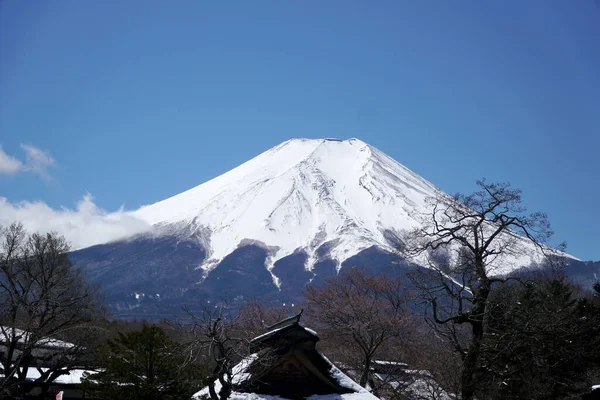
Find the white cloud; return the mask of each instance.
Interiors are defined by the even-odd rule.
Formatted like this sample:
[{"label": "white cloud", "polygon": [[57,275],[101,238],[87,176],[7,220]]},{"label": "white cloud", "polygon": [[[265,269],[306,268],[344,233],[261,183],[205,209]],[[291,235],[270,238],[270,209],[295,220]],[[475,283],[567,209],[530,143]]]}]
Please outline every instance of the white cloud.
[{"label": "white cloud", "polygon": [[45,179],[50,179],[49,168],[56,165],[56,162],[49,152],[34,146],[25,144],[21,144],[20,146],[25,153],[25,160],[24,162],[6,153],[0,145],[0,175],[11,175],[26,171],[32,172],[40,176]]},{"label": "white cloud", "polygon": [[25,169],[33,172],[41,176],[42,178],[49,179],[50,175],[48,169],[56,164],[55,160],[52,157],[49,152],[43,150],[31,145],[21,144],[21,148],[25,151],[26,155],[26,161],[24,167]]},{"label": "white cloud", "polygon": [[22,162],[6,153],[0,145],[0,175],[4,174],[9,175],[14,174],[21,171],[24,167]]},{"label": "white cloud", "polygon": [[0,197],[0,225],[7,225],[13,222],[21,222],[28,231],[44,233],[54,231],[65,236],[72,244],[73,250],[124,238],[149,230],[149,224],[133,216],[121,208],[114,212],[109,212],[100,208],[94,203],[91,195],[87,194],[77,203],[75,209],[64,208],[58,209],[53,209],[43,202],[34,202],[24,201],[16,203],[9,202],[6,198]]}]

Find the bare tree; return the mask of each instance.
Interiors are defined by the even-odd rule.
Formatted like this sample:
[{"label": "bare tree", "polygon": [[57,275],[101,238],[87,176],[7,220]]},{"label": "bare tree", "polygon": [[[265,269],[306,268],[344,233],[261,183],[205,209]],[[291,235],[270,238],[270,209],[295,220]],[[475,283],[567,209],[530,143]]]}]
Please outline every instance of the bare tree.
[{"label": "bare tree", "polygon": [[255,298],[253,298],[239,305],[238,310],[237,324],[243,336],[250,339],[264,333],[266,328],[284,319],[294,311],[282,306],[277,306],[267,305]]},{"label": "bare tree", "polygon": [[[525,255],[544,263],[544,257],[552,253],[544,245],[553,234],[546,214],[540,213],[526,214],[526,210],[522,203],[520,190],[513,189],[507,183],[489,183],[482,180],[477,182],[479,190],[469,195],[457,195],[452,198],[445,196],[431,199],[432,210],[424,227],[411,232],[407,237],[404,254],[427,266],[422,272],[413,276],[413,282],[430,306],[430,317],[434,323],[449,327],[443,333],[453,342],[463,359],[461,382],[461,392],[463,400],[474,399],[476,376],[482,341],[486,331],[485,318],[488,311],[488,300],[493,286],[511,279],[505,273],[516,267],[514,260]],[[470,327],[470,336],[466,337],[458,326],[465,324]]]},{"label": "bare tree", "polygon": [[258,343],[253,343],[253,339],[258,335],[264,333],[265,328],[283,319],[287,311],[285,307],[277,307],[264,305],[256,299],[252,299],[236,307],[230,307],[228,303],[224,301],[214,305],[210,304],[200,305],[198,311],[193,311],[184,306],[187,316],[179,320],[179,326],[188,333],[186,345],[188,357],[186,363],[201,362],[209,365],[209,372],[204,380],[208,388],[206,396],[213,400],[227,400],[235,389],[242,386],[246,389],[252,388],[252,384],[248,370],[252,369],[252,374],[258,374],[274,366],[279,360],[276,347],[262,346]]},{"label": "bare tree", "polygon": [[190,339],[188,345],[190,361],[203,358],[212,364],[211,371],[206,380],[209,390],[210,398],[214,400],[227,400],[233,391],[233,367],[241,358],[239,350],[244,340],[235,336],[233,331],[234,323],[233,319],[229,319],[226,313],[226,306],[222,304],[212,309],[209,305],[201,306],[201,314],[197,315],[185,307],[188,317],[181,326],[189,326]]},{"label": "bare tree", "polygon": [[326,334],[327,339],[343,339],[347,345],[354,345],[360,355],[361,372],[360,385],[364,387],[373,386],[371,374],[373,360],[382,345],[393,338],[397,338],[407,331],[410,322],[405,308],[406,300],[403,293],[403,283],[400,278],[388,275],[370,275],[364,269],[350,268],[341,272],[338,276],[326,279],[324,286],[309,286],[304,293],[308,301],[308,314]]},{"label": "bare tree", "polygon": [[[429,326],[426,320],[416,317],[421,313],[415,310],[410,334],[404,340],[407,344],[400,346],[395,345],[393,341],[386,345],[382,351],[392,359],[400,360],[406,364],[405,369],[412,371],[415,375],[405,374],[404,385],[395,385],[395,393],[403,395],[408,398],[420,398],[443,399],[450,393],[460,393],[460,382],[461,358],[447,342],[444,338],[440,337],[439,332]],[[420,390],[415,390],[417,386]]]},{"label": "bare tree", "polygon": [[199,313],[191,311],[189,308],[183,307],[187,314],[186,318],[181,319],[181,326],[188,329],[188,362],[197,362],[201,359],[209,365],[209,372],[205,380],[208,387],[208,395],[213,400],[228,400],[235,387],[235,376],[243,371],[234,370],[234,367],[250,354],[248,337],[239,326],[239,314],[228,307],[225,301],[215,306],[209,305],[201,305]]},{"label": "bare tree", "polygon": [[[64,238],[56,234],[28,234],[20,224],[13,224],[7,227],[0,227],[0,345],[0,364],[3,376],[0,380],[0,395],[27,392],[33,387],[40,387],[43,394],[55,379],[75,368],[81,368],[84,362],[92,362],[90,345],[93,336],[98,336],[92,330],[95,325],[89,322],[95,321],[100,312],[96,289],[87,284],[79,271],[73,268],[68,258],[69,245]],[[26,379],[29,367],[36,367],[39,375],[33,382]]]}]

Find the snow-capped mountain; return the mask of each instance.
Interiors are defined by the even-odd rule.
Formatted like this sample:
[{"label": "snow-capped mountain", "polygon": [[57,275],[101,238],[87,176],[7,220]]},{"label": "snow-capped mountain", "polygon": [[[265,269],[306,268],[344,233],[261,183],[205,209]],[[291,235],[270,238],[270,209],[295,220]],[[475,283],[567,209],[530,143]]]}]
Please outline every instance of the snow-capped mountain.
[{"label": "snow-capped mountain", "polygon": [[258,241],[270,249],[267,269],[271,270],[275,262],[301,249],[309,253],[306,268],[310,270],[318,259],[317,251],[324,243],[335,242],[328,255],[339,265],[348,258],[373,245],[393,251],[391,240],[396,229],[417,226],[416,216],[425,211],[425,198],[436,194],[438,190],[431,184],[375,148],[357,139],[342,140],[326,139],[293,139],[276,146],[234,169],[193,189],[152,205],[143,207],[133,214],[152,225],[185,227],[189,232],[199,232],[208,257],[199,267],[209,271],[246,240]]},{"label": "snow-capped mountain", "polygon": [[402,261],[394,254],[400,232],[419,226],[422,216],[428,212],[427,198],[442,194],[436,187],[377,149],[357,139],[292,139],[272,148],[232,170],[185,192],[133,212],[133,216],[153,226],[152,232],[124,240],[73,252],[75,262],[87,269],[91,278],[103,283],[108,299],[123,309],[141,305],[194,299],[215,300],[222,298],[258,296],[281,300],[297,298],[302,286],[334,274],[344,265],[367,265],[373,268],[383,268]]}]

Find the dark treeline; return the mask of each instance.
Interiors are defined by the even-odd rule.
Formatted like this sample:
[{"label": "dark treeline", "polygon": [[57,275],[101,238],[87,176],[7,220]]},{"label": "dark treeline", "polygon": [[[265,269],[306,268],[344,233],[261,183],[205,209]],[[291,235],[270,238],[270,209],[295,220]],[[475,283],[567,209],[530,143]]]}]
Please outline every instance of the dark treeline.
[{"label": "dark treeline", "polygon": [[[506,184],[491,184],[481,181],[477,193],[432,199],[432,213],[424,217],[423,228],[406,233],[399,252],[407,259],[426,266],[408,274],[392,269],[383,274],[360,268],[344,268],[338,275],[303,290],[304,304],[287,307],[264,304],[253,298],[240,303],[196,304],[182,310],[182,316],[156,322],[116,320],[104,308],[96,287],[88,284],[68,260],[69,246],[60,235],[27,233],[18,223],[0,230],[0,398],[53,398],[53,381],[73,370],[88,370],[77,390],[87,393],[86,398],[113,399],[185,399],[204,388],[207,399],[227,400],[234,389],[236,365],[252,353],[251,339],[263,333],[269,326],[304,308],[302,324],[319,332],[319,350],[361,385],[384,399],[580,399],[591,391],[591,386],[600,383],[600,284],[585,288],[567,279],[558,253],[545,245],[552,234],[546,215],[540,213],[526,214],[519,192]],[[507,274],[502,271],[517,256],[537,254],[540,268],[534,272]],[[276,359],[263,358],[266,369]],[[34,378],[26,377],[30,369],[38,371]]]}]

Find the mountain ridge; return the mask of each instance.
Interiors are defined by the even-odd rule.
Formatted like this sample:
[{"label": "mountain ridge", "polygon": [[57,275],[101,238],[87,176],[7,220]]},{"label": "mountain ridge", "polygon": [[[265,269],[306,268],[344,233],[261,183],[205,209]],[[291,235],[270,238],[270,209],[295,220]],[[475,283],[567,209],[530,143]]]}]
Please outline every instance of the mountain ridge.
[{"label": "mountain ridge", "polygon": [[[321,282],[348,265],[365,266],[380,272],[394,264],[400,274],[413,267],[400,257],[397,250],[403,234],[410,229],[423,226],[424,218],[431,213],[429,198],[450,197],[429,182],[376,148],[356,139],[302,139],[288,140],[260,154],[228,172],[181,193],[130,213],[153,227],[150,231],[118,241],[95,246],[71,253],[75,264],[83,268],[91,280],[104,286],[111,305],[121,315],[149,315],[182,302],[191,303],[220,300],[225,296],[235,301],[250,297],[260,297],[279,302],[297,301],[304,286]],[[517,243],[523,251],[504,259],[493,271],[500,274],[538,262],[538,256],[524,241]],[[576,276],[587,279],[600,265],[584,263],[566,254]]]},{"label": "mountain ridge", "polygon": [[[334,240],[338,242],[331,256],[340,265],[342,261],[373,245],[393,250],[388,238],[398,227],[417,226],[414,216],[424,210],[424,198],[438,194],[440,190],[379,150],[357,139],[311,139],[299,138],[286,141],[266,151],[226,173],[182,193],[136,211],[131,214],[153,225],[162,226],[177,223],[187,223],[191,228],[205,230],[204,243],[209,258],[199,267],[208,272],[244,240],[254,240],[276,249],[269,260],[267,269],[271,270],[275,262],[301,248],[309,249],[308,271],[316,261],[315,251],[324,242]],[[402,218],[389,214],[389,205],[395,204],[398,197],[403,199],[403,208],[397,211]]]}]

